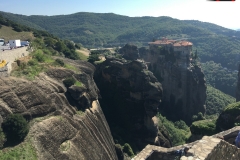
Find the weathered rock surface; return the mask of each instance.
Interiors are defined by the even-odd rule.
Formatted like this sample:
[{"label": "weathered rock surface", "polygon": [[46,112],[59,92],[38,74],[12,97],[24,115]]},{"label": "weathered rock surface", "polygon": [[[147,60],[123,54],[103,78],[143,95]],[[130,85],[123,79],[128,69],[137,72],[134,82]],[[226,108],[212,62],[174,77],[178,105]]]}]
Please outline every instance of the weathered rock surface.
[{"label": "weathered rock surface", "polygon": [[119,50],[119,53],[123,55],[123,58],[130,60],[135,60],[139,59],[139,54],[137,46],[128,44],[127,44]]},{"label": "weathered rock surface", "polygon": [[96,83],[100,89],[102,98],[100,102],[102,104],[103,110],[111,127],[115,134],[122,132],[122,135],[115,135],[114,137],[122,136],[127,135],[124,140],[134,141],[140,149],[147,144],[153,144],[168,147],[172,146],[169,140],[168,132],[158,127],[158,119],[156,115],[158,111],[158,107],[160,104],[162,96],[162,87],[152,72],[149,71],[145,62],[140,60],[128,61],[124,59],[119,59],[111,57],[106,57],[106,61],[105,61],[97,67],[94,78]]},{"label": "weathered rock surface", "polygon": [[194,66],[192,65],[189,57],[180,55],[172,50],[174,49],[164,50],[159,50],[158,46],[149,48],[151,49],[141,48],[139,50],[140,57],[144,59],[148,65],[149,68],[154,74],[158,79],[162,85],[163,89],[163,96],[162,101],[163,101],[161,109],[172,115],[171,119],[177,120],[182,119],[186,121],[191,121],[192,116],[200,112],[205,113],[206,90],[206,86],[205,82],[204,75],[200,67],[196,65]]},{"label": "weathered rock surface", "polygon": [[[12,77],[0,78],[0,119],[5,119],[9,113],[20,113],[29,120],[31,125],[29,133],[25,141],[30,141],[36,150],[38,155],[38,159],[48,159],[65,160],[70,159],[74,160],[79,159],[84,160],[96,160],[100,159],[113,160],[117,160],[114,144],[110,130],[102,110],[98,101],[98,89],[95,84],[92,77],[95,68],[89,63],[78,61],[65,60],[65,63],[69,63],[79,69],[79,73],[73,72],[73,71],[61,68],[53,68],[46,72],[41,74],[33,81]],[[61,81],[69,77],[73,77],[82,83],[82,87],[74,86],[66,88]]]}]

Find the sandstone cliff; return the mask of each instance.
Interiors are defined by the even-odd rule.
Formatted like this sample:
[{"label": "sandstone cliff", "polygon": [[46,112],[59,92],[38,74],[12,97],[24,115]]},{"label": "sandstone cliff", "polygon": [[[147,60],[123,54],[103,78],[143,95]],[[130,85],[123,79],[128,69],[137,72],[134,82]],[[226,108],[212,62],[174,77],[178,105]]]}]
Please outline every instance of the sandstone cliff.
[{"label": "sandstone cliff", "polygon": [[[147,144],[153,144],[167,147],[171,146],[168,133],[165,128],[158,128],[158,118],[156,117],[162,96],[162,87],[152,72],[147,69],[147,66],[144,61],[136,60],[131,61],[123,59],[119,59],[111,57],[106,57],[106,61],[99,65],[95,73],[94,79],[100,90],[102,99],[100,101],[102,107],[113,133],[116,143],[121,143],[121,139],[123,139],[134,147],[136,145],[139,149],[143,148]],[[132,56],[129,53],[127,57],[133,57],[134,60],[137,56]]]},{"label": "sandstone cliff", "polygon": [[157,46],[153,46],[149,49],[143,48],[139,49],[139,53],[141,58],[145,60],[148,65],[149,69],[151,70],[161,83],[163,88],[163,95],[161,109],[171,116],[170,118],[174,120],[182,119],[186,121],[191,121],[192,116],[197,114],[199,112],[205,113],[206,90],[206,86],[205,82],[204,75],[200,67],[191,63],[191,57],[182,55],[178,52],[174,52],[172,48],[165,49]]},{"label": "sandstone cliff", "polygon": [[[24,140],[32,144],[37,153],[38,159],[42,159],[51,160],[49,159],[64,160],[70,159],[93,160],[103,159],[106,160],[116,160],[117,158],[111,133],[108,125],[99,103],[98,100],[98,89],[95,84],[92,77],[94,70],[93,66],[86,62],[68,60],[64,60],[65,62],[70,64],[77,68],[76,72],[62,68],[54,68],[50,69],[45,73],[40,74],[34,81],[30,81],[23,79],[12,77],[0,78],[0,116],[1,122],[6,118],[8,114],[15,113],[20,113],[27,119],[30,121],[30,132]],[[69,77],[73,77],[81,83],[81,86],[73,86],[66,88],[61,81]]]}]

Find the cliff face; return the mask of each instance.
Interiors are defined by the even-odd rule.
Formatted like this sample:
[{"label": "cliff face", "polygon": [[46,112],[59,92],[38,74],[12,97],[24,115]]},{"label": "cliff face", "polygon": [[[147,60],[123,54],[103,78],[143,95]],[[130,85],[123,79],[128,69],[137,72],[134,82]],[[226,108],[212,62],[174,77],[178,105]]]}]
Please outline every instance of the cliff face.
[{"label": "cliff face", "polygon": [[100,101],[104,112],[111,128],[113,132],[116,143],[120,141],[121,138],[125,139],[128,143],[135,144],[139,149],[143,148],[148,143],[167,147],[171,146],[168,133],[164,128],[158,128],[158,118],[156,117],[162,96],[162,87],[151,71],[147,70],[147,66],[144,61],[135,60],[131,61],[123,59],[119,59],[110,57],[107,57],[105,61],[97,67],[94,78],[101,92],[102,99]]},{"label": "cliff face", "polygon": [[144,59],[148,65],[149,69],[151,70],[161,83],[163,88],[163,101],[161,109],[165,111],[171,115],[173,119],[182,119],[186,121],[191,121],[192,116],[197,114],[199,112],[205,113],[206,90],[206,86],[205,82],[204,75],[200,67],[196,65],[194,67],[191,63],[191,57],[175,51],[171,48],[165,49],[162,47],[155,46],[151,46],[150,49],[143,48],[139,49],[140,57]]},{"label": "cliff face", "polygon": [[[94,67],[88,63],[84,62],[67,60],[69,63],[79,69],[80,74],[70,70],[58,68],[51,69],[45,73],[40,74],[40,76],[33,81],[26,80],[12,77],[0,78],[0,116],[1,122],[6,118],[8,114],[15,113],[20,113],[27,119],[30,121],[30,129],[29,133],[25,139],[25,141],[30,142],[36,150],[39,159],[60,159],[64,160],[71,159],[84,159],[89,160],[106,159],[117,159],[113,141],[110,130],[98,101],[98,90],[92,78]],[[69,77],[73,77],[83,84],[80,86],[73,86],[66,88],[61,81]]]}]

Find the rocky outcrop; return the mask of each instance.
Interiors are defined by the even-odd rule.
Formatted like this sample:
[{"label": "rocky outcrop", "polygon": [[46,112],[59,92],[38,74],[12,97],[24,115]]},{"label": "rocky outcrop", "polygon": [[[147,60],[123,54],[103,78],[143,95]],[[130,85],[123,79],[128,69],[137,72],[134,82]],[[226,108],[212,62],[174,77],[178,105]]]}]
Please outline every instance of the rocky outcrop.
[{"label": "rocky outcrop", "polygon": [[193,115],[196,115],[200,112],[205,113],[206,90],[206,86],[205,82],[204,75],[200,67],[191,63],[192,58],[187,55],[185,56],[179,52],[175,52],[172,48],[165,48],[156,46],[152,46],[150,49],[144,48],[140,48],[139,51],[140,57],[144,59],[148,65],[149,69],[151,70],[161,83],[163,88],[163,95],[161,109],[169,115],[171,119],[176,120],[182,119],[188,122],[190,122]]},{"label": "rocky outcrop", "polygon": [[217,129],[222,130],[223,130],[229,129],[235,126],[240,124],[240,102],[236,102],[236,103],[229,104],[222,112],[219,116],[217,120]]},{"label": "rocky outcrop", "polygon": [[[41,73],[35,80],[31,81],[19,78],[12,77],[0,78],[0,119],[4,120],[8,114],[15,113],[22,114],[30,123],[30,131],[24,141],[32,144],[36,151],[39,159],[54,159],[65,160],[69,159],[94,160],[100,159],[113,160],[117,159],[114,144],[110,130],[102,110],[98,101],[98,89],[95,84],[92,77],[95,68],[90,64],[86,62],[66,60],[64,61],[77,68],[78,72],[73,71],[62,68],[54,68],[50,69],[45,73]],[[67,88],[63,85],[62,81],[68,77],[72,77],[81,82],[82,86],[72,86]]]},{"label": "rocky outcrop", "polygon": [[123,55],[123,58],[130,60],[135,60],[139,59],[139,54],[137,46],[129,44],[127,44],[119,50],[119,53]]},{"label": "rocky outcrop", "polygon": [[158,128],[158,122],[159,120],[156,116],[162,97],[162,87],[152,72],[148,70],[145,62],[140,60],[128,61],[124,59],[119,59],[111,57],[106,57],[106,61],[99,65],[95,74],[94,79],[100,90],[102,99],[100,101],[107,119],[113,132],[113,136],[117,142],[122,138],[133,144],[135,144],[141,149],[147,144],[153,144],[167,147],[171,146],[168,133],[164,128]]}]

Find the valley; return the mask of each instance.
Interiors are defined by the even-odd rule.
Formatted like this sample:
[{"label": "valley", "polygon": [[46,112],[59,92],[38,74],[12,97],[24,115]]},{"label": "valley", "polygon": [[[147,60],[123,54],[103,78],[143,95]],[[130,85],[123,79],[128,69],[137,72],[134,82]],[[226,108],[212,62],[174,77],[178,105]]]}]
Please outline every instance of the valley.
[{"label": "valley", "polygon": [[[68,15],[46,16],[28,16],[9,13],[0,11],[0,38],[6,39],[22,39],[30,41],[31,49],[24,47],[11,50],[0,51],[0,59],[5,59],[9,62],[8,67],[9,73],[0,76],[0,122],[2,126],[0,130],[0,157],[7,159],[24,159],[28,157],[32,159],[42,159],[131,160],[137,160],[143,157],[155,160],[163,156],[167,157],[167,153],[188,145],[193,147],[185,157],[194,158],[199,155],[203,159],[219,158],[217,150],[222,150],[222,156],[234,158],[233,154],[240,155],[239,150],[231,144],[229,138],[236,136],[240,123],[239,101],[240,95],[239,65],[240,61],[240,32],[209,23],[193,20],[180,20],[165,16],[157,17],[133,17],[123,16],[111,13],[95,13],[81,12]],[[11,135],[6,128],[14,129],[16,123],[23,123],[27,126],[17,128],[15,139],[10,140]],[[206,147],[202,146],[202,142],[210,144],[205,154]],[[226,146],[231,148],[229,153],[223,151]],[[15,123],[11,124],[11,115],[15,118]],[[201,150],[198,154],[194,155],[197,150]],[[11,127],[3,127],[9,123]],[[18,147],[22,147],[21,154]]]}]

